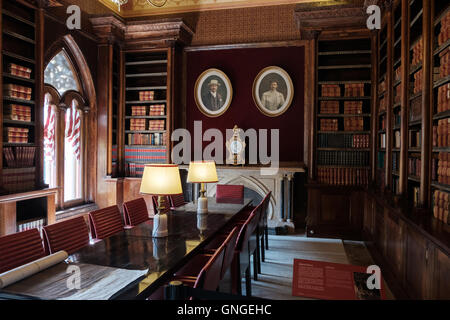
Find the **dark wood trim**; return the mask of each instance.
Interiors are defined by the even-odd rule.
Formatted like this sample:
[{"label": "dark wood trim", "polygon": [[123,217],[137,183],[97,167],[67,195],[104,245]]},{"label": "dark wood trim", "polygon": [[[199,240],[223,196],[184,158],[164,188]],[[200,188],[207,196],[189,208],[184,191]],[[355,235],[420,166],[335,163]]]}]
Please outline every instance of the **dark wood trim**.
[{"label": "dark wood trim", "polygon": [[[73,30],[69,32],[74,33],[78,33],[84,37],[95,42],[98,42],[99,40],[96,36],[81,29],[82,30]],[[62,25],[62,27],[66,29],[66,21],[62,21],[55,15],[47,11],[46,10],[44,15],[46,19],[47,18],[48,18]]]},{"label": "dark wood trim", "polygon": [[279,47],[302,46],[307,46],[309,41],[307,40],[294,40],[290,41],[280,41],[268,42],[246,43],[235,44],[219,45],[193,46],[187,46],[183,49],[187,52],[204,51],[224,50],[239,49],[261,48],[274,47]]},{"label": "dark wood trim", "polygon": [[167,102],[166,105],[166,160],[167,163],[171,163],[171,152],[172,146],[171,135],[173,127],[174,119],[173,120],[174,115],[173,108],[174,110],[175,92],[175,63],[176,65],[175,48],[171,47],[167,49],[167,87],[168,89],[166,95]]},{"label": "dark wood trim", "polygon": [[409,33],[410,29],[409,18],[409,0],[402,0],[401,7],[402,12],[401,19],[401,42],[401,59],[402,63],[401,68],[402,75],[401,79],[402,83],[401,94],[401,107],[400,111],[401,119],[401,142],[400,155],[399,172],[400,176],[399,181],[399,192],[405,199],[408,195],[408,162],[409,116],[408,112],[410,109],[410,101],[409,97],[410,87],[409,65],[410,57],[410,37]]},{"label": "dark wood trim", "polygon": [[107,128],[107,147],[106,162],[107,160],[106,167],[107,165],[106,171],[106,175],[110,176],[112,172],[112,147],[113,143],[112,141],[113,131],[112,133],[113,127],[113,98],[114,100],[113,93],[113,75],[112,77],[113,69],[113,53],[114,49],[112,43],[108,44],[107,62],[108,66],[107,73],[108,73],[107,78],[107,122],[108,123]]},{"label": "dark wood trim", "polygon": [[48,188],[44,189],[27,192],[10,195],[0,196],[0,203],[7,203],[21,201],[27,200],[39,197],[48,196],[46,195],[56,194],[58,190],[58,188]]},{"label": "dark wood trim", "polygon": [[125,118],[125,82],[125,54],[121,46],[119,49],[119,81],[118,114],[117,135],[117,139],[118,147],[117,145],[118,169],[118,176],[124,176],[125,174],[125,123],[123,119]]},{"label": "dark wood trim", "polygon": [[[0,32],[0,75],[3,75],[3,32]],[[0,131],[3,135],[3,90],[0,90]],[[3,177],[3,156],[0,156],[0,176]],[[0,14],[0,28],[3,28],[3,16],[4,15]],[[0,76],[0,88],[3,88],[3,76]],[[0,149],[3,153],[3,139],[0,139]],[[0,8],[3,8],[3,1],[5,0],[0,0]],[[3,179],[1,179],[0,184],[0,190],[3,185]]]},{"label": "dark wood trim", "polygon": [[52,44],[47,50],[45,54],[45,66],[49,63],[54,56],[62,50],[64,50],[73,66],[80,80],[83,91],[82,93],[86,98],[88,102],[90,109],[93,110],[96,108],[96,92],[94,83],[91,75],[89,66],[86,61],[82,52],[78,46],[76,42],[71,35],[66,35],[61,38]]},{"label": "dark wood trim", "polygon": [[393,85],[393,62],[394,48],[393,41],[394,43],[393,20],[393,12],[389,10],[386,14],[387,24],[387,69],[386,76],[387,98],[388,102],[386,108],[386,147],[385,178],[385,186],[389,189],[391,189],[392,179],[392,147],[393,143],[392,130],[392,120],[391,118],[394,98]]},{"label": "dark wood trim", "polygon": [[308,45],[305,45],[305,50],[304,54],[305,58],[305,68],[304,81],[305,85],[304,104],[304,145],[303,160],[308,167],[310,167],[310,173],[313,172],[313,163],[311,158],[310,160],[310,153],[312,140],[310,140],[314,138],[313,130],[316,128],[312,127],[314,123],[311,119],[314,115],[314,104],[316,88],[314,74],[315,76],[314,65],[315,61],[314,48],[315,41],[308,41]]},{"label": "dark wood trim", "polygon": [[420,194],[420,206],[427,208],[431,203],[431,192],[430,188],[431,182],[431,165],[432,143],[432,117],[433,107],[432,93],[433,53],[432,43],[433,36],[432,25],[433,27],[432,18],[431,1],[423,1],[423,12],[422,16],[423,24],[422,28],[423,32],[422,36],[424,48],[423,53],[423,63],[422,67],[423,71],[422,96],[422,137],[421,152],[422,156],[421,163]]},{"label": "dark wood trim", "polygon": [[[35,142],[43,141],[43,112],[44,98],[43,94],[44,74],[44,32],[45,34],[44,25],[44,9],[37,9],[35,15],[36,24],[35,35],[36,42],[35,49],[35,91],[35,109],[36,107],[35,116]],[[37,149],[37,155],[35,160],[36,172],[36,186],[44,186],[43,175],[44,152],[43,147],[41,147]]]},{"label": "dark wood trim", "polygon": [[371,63],[372,65],[372,76],[371,99],[371,128],[372,136],[370,149],[371,151],[371,180],[374,181],[376,180],[377,158],[378,118],[378,107],[379,103],[378,88],[378,80],[379,74],[377,65],[377,61],[379,61],[379,41],[378,32],[373,32],[371,37],[372,45],[371,43],[372,49]]}]

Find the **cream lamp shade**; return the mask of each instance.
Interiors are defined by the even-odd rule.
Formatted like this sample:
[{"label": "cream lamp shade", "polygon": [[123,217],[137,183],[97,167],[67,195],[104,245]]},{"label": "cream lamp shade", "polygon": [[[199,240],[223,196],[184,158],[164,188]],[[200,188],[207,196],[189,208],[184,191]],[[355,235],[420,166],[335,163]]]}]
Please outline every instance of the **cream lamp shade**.
[{"label": "cream lamp shade", "polygon": [[170,195],[179,194],[183,193],[182,188],[180,174],[178,165],[170,164],[149,164],[145,166],[144,170],[140,189],[140,193],[145,194],[149,194],[157,196],[163,196]]},{"label": "cream lamp shade", "polygon": [[194,183],[213,183],[218,182],[218,178],[216,168],[215,161],[194,161],[190,163],[188,174],[187,182]]}]

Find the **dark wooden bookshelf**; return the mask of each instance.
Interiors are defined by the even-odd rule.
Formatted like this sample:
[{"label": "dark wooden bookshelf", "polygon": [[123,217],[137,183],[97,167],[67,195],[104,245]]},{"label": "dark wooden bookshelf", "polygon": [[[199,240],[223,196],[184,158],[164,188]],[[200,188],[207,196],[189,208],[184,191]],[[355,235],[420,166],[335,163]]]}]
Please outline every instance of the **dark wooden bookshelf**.
[{"label": "dark wooden bookshelf", "polygon": [[[166,163],[170,161],[169,149],[171,128],[168,114],[170,107],[168,93],[168,82],[169,54],[167,49],[154,49],[156,50],[134,51],[125,51],[124,56],[124,111],[122,124],[124,129],[123,145],[125,156],[124,164],[125,168],[124,172],[127,177],[131,175],[129,168],[132,164],[142,164],[140,157],[148,156],[152,151],[166,150],[164,159],[147,161],[148,162]],[[158,120],[163,120],[165,124],[164,130],[131,130],[130,126],[133,119],[138,119],[145,120],[147,129],[149,125],[149,121]],[[156,133],[160,139],[164,133],[164,140],[157,143],[144,145],[140,144],[133,144],[129,136],[135,134],[149,135],[151,138]],[[156,115],[150,116],[149,112],[151,105],[164,105],[164,115]],[[139,97],[139,91],[154,91],[154,100],[142,101]],[[146,106],[146,115],[132,115],[132,106]],[[131,161],[128,152],[133,149],[133,155]]]},{"label": "dark wooden bookshelf", "polygon": [[[317,170],[316,175],[318,183],[323,186],[331,185],[349,185],[354,177],[348,176],[350,170],[363,170],[370,176],[370,164],[371,144],[370,140],[372,109],[371,77],[373,64],[371,46],[371,39],[367,39],[341,40],[319,40],[317,53],[318,59],[318,68],[317,89],[318,93],[316,110],[317,128],[316,134],[318,143],[316,147],[317,154],[316,165]],[[340,181],[332,183],[333,177],[329,177],[328,181],[321,176],[320,170],[342,170],[342,180],[346,172],[348,181]],[[321,130],[321,120],[326,121],[334,121],[337,126],[337,131]],[[339,86],[340,95],[330,96],[322,91],[329,85]],[[330,113],[322,112],[321,107],[325,107],[331,101],[338,112]],[[367,136],[367,146],[356,147],[356,139]],[[358,119],[361,130],[351,130],[353,119]],[[351,104],[361,111],[348,113],[351,109],[345,110],[346,104],[349,108]],[[364,94],[357,95],[357,90],[355,84],[361,85]],[[336,159],[324,159],[331,154],[335,155]],[[348,161],[349,165],[335,165],[342,162],[341,161]],[[359,187],[364,186],[368,181],[357,183]],[[353,91],[346,92],[346,88]],[[362,175],[362,171],[357,172]]]},{"label": "dark wooden bookshelf", "polygon": [[[31,99],[27,100],[7,96],[4,91],[0,92],[0,112],[1,116],[0,127],[2,134],[0,148],[2,155],[0,162],[0,184],[3,194],[8,193],[12,196],[19,192],[28,192],[38,188],[43,185],[42,176],[42,164],[39,156],[43,148],[38,139],[42,130],[40,110],[39,105],[42,97],[41,88],[43,81],[43,70],[38,69],[37,63],[43,59],[43,51],[41,35],[39,29],[41,17],[33,5],[26,5],[19,1],[12,1],[0,0],[1,13],[0,52],[0,88],[10,84],[31,88]],[[31,166],[18,169],[34,169],[33,173],[27,173],[29,177],[34,174],[34,183],[28,180],[21,189],[22,180],[18,180],[10,187],[11,179],[8,175],[16,175],[20,173],[13,170],[17,167],[9,168],[5,156],[5,148],[9,148],[15,156],[20,147],[30,147],[35,148],[35,154]],[[31,121],[21,121],[5,116],[7,105],[22,105],[30,108],[31,114]],[[9,143],[3,133],[5,127],[28,129],[28,137],[25,143]],[[9,64],[15,64],[30,69],[31,73],[29,78],[10,74],[8,68]],[[7,186],[5,183],[6,179],[10,179]]]}]

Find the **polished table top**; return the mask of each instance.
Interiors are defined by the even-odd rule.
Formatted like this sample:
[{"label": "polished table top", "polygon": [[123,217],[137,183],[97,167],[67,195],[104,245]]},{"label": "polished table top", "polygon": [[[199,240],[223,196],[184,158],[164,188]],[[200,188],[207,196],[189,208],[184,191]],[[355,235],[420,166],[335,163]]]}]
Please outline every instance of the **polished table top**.
[{"label": "polished table top", "polygon": [[[117,299],[144,299],[155,289],[164,283],[170,275],[185,263],[190,257],[194,255],[235,215],[251,203],[252,199],[245,199],[239,202],[228,200],[218,202],[213,198],[209,198],[208,203],[209,213],[205,215],[197,215],[195,204],[190,203],[178,208],[168,215],[168,226],[169,236],[164,238],[152,238],[153,221],[151,220],[102,240],[84,248],[69,257],[69,261],[55,266],[36,275],[5,288],[4,292],[28,295],[48,299],[102,299],[106,298]],[[79,266],[81,275],[81,290],[68,291],[66,281],[72,274],[66,272],[68,265]],[[100,282],[103,288],[95,288]]]}]

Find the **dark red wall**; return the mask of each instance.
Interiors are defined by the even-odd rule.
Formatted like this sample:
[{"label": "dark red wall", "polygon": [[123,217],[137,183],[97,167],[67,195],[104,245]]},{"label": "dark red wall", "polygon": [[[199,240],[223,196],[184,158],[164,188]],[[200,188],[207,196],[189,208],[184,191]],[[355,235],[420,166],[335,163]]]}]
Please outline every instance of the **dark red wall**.
[{"label": "dark red wall", "polygon": [[[202,121],[203,132],[210,128],[216,128],[222,131],[225,138],[225,129],[231,129],[236,125],[245,130],[250,128],[259,129],[280,129],[280,161],[303,161],[304,111],[304,67],[305,56],[304,47],[272,47],[268,48],[234,49],[207,51],[193,51],[187,52],[187,96],[186,125],[188,130],[193,134],[194,121]],[[269,66],[279,66],[289,74],[294,84],[294,96],[290,108],[282,115],[278,117],[268,117],[262,114],[254,103],[252,95],[253,82],[255,78],[262,69]],[[196,105],[194,98],[194,88],[196,80],[202,72],[210,68],[216,68],[224,72],[230,79],[233,89],[233,97],[230,107],[222,116],[215,118],[210,118],[202,114]]]}]

